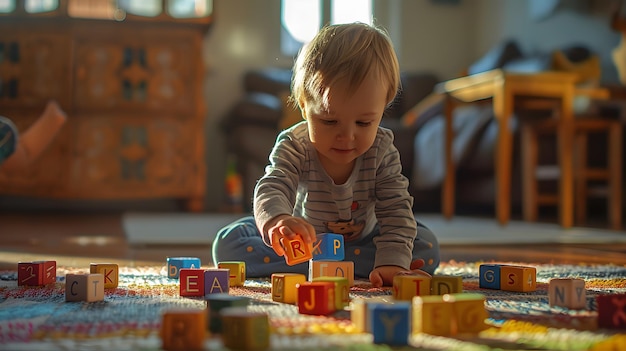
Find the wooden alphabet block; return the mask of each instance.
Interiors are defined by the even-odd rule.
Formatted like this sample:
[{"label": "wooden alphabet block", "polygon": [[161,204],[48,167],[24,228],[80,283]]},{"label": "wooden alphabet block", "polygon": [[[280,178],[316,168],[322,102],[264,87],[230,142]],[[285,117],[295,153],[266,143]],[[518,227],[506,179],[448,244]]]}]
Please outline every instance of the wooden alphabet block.
[{"label": "wooden alphabet block", "polygon": [[393,288],[392,290],[394,299],[404,301],[411,301],[414,296],[423,296],[431,294],[431,277],[422,275],[416,275],[396,275],[393,279]]},{"label": "wooden alphabet block", "polygon": [[534,267],[510,265],[500,265],[500,275],[501,279],[500,284],[500,289],[505,291],[526,292],[531,292],[536,290],[536,268]]},{"label": "wooden alphabet block", "polygon": [[199,297],[204,296],[205,281],[204,270],[196,268],[184,268],[179,270],[179,293],[181,297]]},{"label": "wooden alphabet block", "polygon": [[335,295],[334,299],[335,303],[335,310],[342,310],[349,305],[350,301],[349,291],[350,289],[347,278],[341,277],[323,277],[317,277],[312,280],[316,282],[319,281],[326,282],[330,282],[334,284]]},{"label": "wooden alphabet block", "polygon": [[90,263],[90,273],[98,273],[103,274],[104,280],[104,289],[112,289],[117,288],[119,280],[119,268],[117,264],[109,263]]},{"label": "wooden alphabet block", "polygon": [[365,298],[359,298],[353,299],[350,303],[350,318],[352,323],[355,327],[358,332],[365,333],[371,333],[371,327],[369,311],[369,305],[379,303],[392,303],[392,299],[391,296],[375,296],[377,297]]},{"label": "wooden alphabet block", "polygon": [[615,329],[626,329],[626,294],[608,294],[604,295],[600,295],[596,296],[596,300],[598,315],[598,326],[602,328]]},{"label": "wooden alphabet block", "polygon": [[341,261],[345,259],[344,243],[344,239],[343,235],[330,233],[325,233],[317,235],[317,240],[314,245],[313,254],[313,260],[337,261]]},{"label": "wooden alphabet block", "polygon": [[437,275],[433,275],[431,279],[431,295],[441,295],[455,293],[463,293],[463,282],[461,276],[451,276]]},{"label": "wooden alphabet block", "polygon": [[66,282],[65,293],[66,301],[70,302],[83,301],[89,302],[104,301],[104,279],[103,275],[98,273],[99,274],[66,274],[65,280]]},{"label": "wooden alphabet block", "polygon": [[430,296],[415,296],[412,300],[412,309],[413,313],[412,320],[412,333],[423,333],[440,336],[451,336],[453,332],[454,316],[453,304],[445,300],[442,295],[434,295]]},{"label": "wooden alphabet block", "polygon": [[221,333],[223,329],[222,319],[220,313],[223,309],[231,307],[247,307],[249,303],[249,298],[242,296],[231,295],[224,293],[216,293],[206,296],[207,309],[209,324],[210,331],[214,333]]},{"label": "wooden alphabet block", "polygon": [[479,287],[482,288],[499,290],[501,285],[500,280],[501,282],[500,265],[498,264],[481,264],[479,267]]},{"label": "wooden alphabet block", "polygon": [[203,350],[206,336],[206,318],[205,311],[201,309],[170,309],[163,312],[160,334],[162,342],[162,349],[169,351],[190,350]]},{"label": "wooden alphabet block", "polygon": [[43,261],[21,262],[18,263],[18,285],[23,286],[39,286],[56,283],[56,261],[52,260],[48,261]]},{"label": "wooden alphabet block", "polygon": [[222,339],[225,347],[231,350],[264,350],[269,349],[270,343],[270,332],[269,317],[267,313],[263,312],[253,312],[241,307],[229,307],[220,311],[223,326]]},{"label": "wooden alphabet block", "polygon": [[307,281],[305,274],[293,273],[274,273],[271,277],[272,284],[271,289],[272,300],[278,302],[291,304],[295,304],[297,300],[297,292],[296,285]]},{"label": "wooden alphabet block", "polygon": [[231,271],[229,269],[215,268],[204,270],[204,295],[207,296],[211,294],[222,293],[229,293],[229,284]]},{"label": "wooden alphabet block", "polygon": [[587,307],[585,283],[584,279],[574,278],[554,278],[549,281],[549,287],[548,294],[550,306],[558,306],[573,309],[584,309]]},{"label": "wooden alphabet block", "polygon": [[485,321],[488,317],[488,314],[485,308],[485,297],[483,294],[475,293],[462,293],[458,294],[449,294],[443,295],[443,299],[448,302],[453,303],[454,318],[455,322],[453,328],[453,334],[472,333],[478,333],[488,328]]},{"label": "wooden alphabet block", "polygon": [[328,276],[343,277],[348,279],[349,286],[354,286],[354,262],[350,261],[316,261],[314,260],[310,262],[309,271],[309,280],[311,281],[318,277],[324,276]]},{"label": "wooden alphabet block", "polygon": [[374,304],[370,305],[371,324],[373,337],[374,344],[385,344],[395,346],[407,345],[409,336],[411,331],[411,304],[404,301],[400,301],[392,304]]},{"label": "wooden alphabet block", "polygon": [[305,282],[297,285],[297,303],[298,309],[300,314],[321,315],[326,315],[335,311],[335,298],[334,284],[329,282]]},{"label": "wooden alphabet block", "polygon": [[199,258],[195,257],[167,257],[168,278],[173,279],[179,279],[179,273],[180,269],[186,268],[197,269],[201,268],[201,262]]},{"label": "wooden alphabet block", "polygon": [[305,243],[302,237],[297,233],[293,239],[281,238],[280,241],[284,249],[285,253],[285,260],[288,265],[295,265],[310,260],[312,257],[312,245]]},{"label": "wooden alphabet block", "polygon": [[245,282],[246,278],[246,269],[245,262],[241,261],[233,261],[229,262],[218,262],[218,268],[229,269],[230,273],[229,278],[229,286],[243,286]]}]

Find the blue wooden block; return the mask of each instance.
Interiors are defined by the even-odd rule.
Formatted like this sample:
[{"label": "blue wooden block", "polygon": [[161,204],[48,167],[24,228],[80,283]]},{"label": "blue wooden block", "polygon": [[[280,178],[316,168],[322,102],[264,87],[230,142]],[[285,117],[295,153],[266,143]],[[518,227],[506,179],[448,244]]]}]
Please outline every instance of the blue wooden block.
[{"label": "blue wooden block", "polygon": [[380,344],[395,345],[399,346],[408,344],[409,337],[411,330],[411,302],[397,301],[392,304],[384,303],[375,303],[368,306],[371,330],[375,344]]},{"label": "blue wooden block", "polygon": [[204,271],[204,293],[205,297],[212,294],[224,293],[228,293],[229,289],[230,270],[225,268],[214,268],[212,269],[208,269]]},{"label": "blue wooden block", "polygon": [[167,262],[168,278],[173,279],[179,279],[179,273],[180,269],[187,268],[194,268],[196,269],[201,268],[201,262],[200,258],[194,257],[168,257]]},{"label": "blue wooden block", "polygon": [[338,261],[343,261],[345,256],[344,245],[344,240],[343,235],[330,233],[317,234],[317,240],[314,245],[313,254],[313,260]]},{"label": "blue wooden block", "polygon": [[497,264],[481,264],[479,268],[479,287],[482,288],[501,290],[500,284],[501,280],[501,265]]}]

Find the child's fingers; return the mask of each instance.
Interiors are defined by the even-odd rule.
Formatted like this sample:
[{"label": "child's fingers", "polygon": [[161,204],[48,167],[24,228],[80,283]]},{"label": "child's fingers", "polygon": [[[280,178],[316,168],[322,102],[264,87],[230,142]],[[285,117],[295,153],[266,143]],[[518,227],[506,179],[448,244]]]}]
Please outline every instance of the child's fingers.
[{"label": "child's fingers", "polygon": [[273,250],[275,251],[278,256],[283,256],[285,252],[280,241],[280,240],[282,236],[278,231],[274,231],[271,235],[271,242]]}]

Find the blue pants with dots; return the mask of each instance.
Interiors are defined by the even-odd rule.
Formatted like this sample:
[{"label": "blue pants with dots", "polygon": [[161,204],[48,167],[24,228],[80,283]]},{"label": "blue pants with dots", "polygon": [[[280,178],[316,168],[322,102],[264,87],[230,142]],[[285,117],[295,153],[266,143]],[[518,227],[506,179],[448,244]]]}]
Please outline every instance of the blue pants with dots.
[{"label": "blue pants with dots", "polygon": [[[266,246],[260,234],[253,217],[249,216],[238,220],[223,228],[219,231],[213,243],[212,252],[213,263],[216,267],[218,262],[229,261],[242,261],[246,263],[246,277],[269,277],[274,273],[300,273],[308,276],[308,262],[301,263],[291,266],[286,264],[284,257],[278,256],[271,247]],[[345,243],[345,261],[354,261],[355,277],[368,278],[370,273],[373,269],[376,249],[372,239],[379,234],[378,226],[372,233],[358,241]],[[432,232],[417,220],[417,235],[414,242],[413,259],[423,259],[425,264],[421,269],[433,275],[440,262],[438,241]]]}]

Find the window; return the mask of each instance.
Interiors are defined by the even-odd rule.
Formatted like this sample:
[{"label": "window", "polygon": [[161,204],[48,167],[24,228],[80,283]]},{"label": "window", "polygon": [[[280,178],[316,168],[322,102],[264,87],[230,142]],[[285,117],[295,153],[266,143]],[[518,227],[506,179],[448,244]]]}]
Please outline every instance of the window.
[{"label": "window", "polygon": [[372,0],[281,0],[281,50],[284,55],[294,56],[303,45],[310,41],[322,26],[327,23],[334,24],[357,22],[372,23],[373,13]]}]

